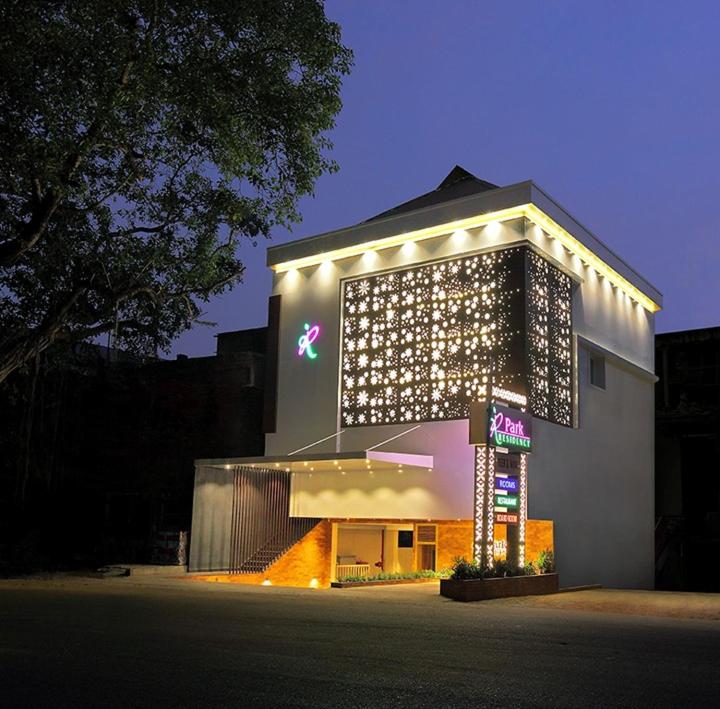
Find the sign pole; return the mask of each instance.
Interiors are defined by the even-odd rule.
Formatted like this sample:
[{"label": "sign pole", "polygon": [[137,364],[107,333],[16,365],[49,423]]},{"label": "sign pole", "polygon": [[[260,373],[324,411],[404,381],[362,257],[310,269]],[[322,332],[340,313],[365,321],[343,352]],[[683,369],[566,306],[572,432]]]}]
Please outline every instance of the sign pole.
[{"label": "sign pole", "polygon": [[485,494],[487,459],[487,453],[488,447],[485,445],[476,445],[474,449],[475,454],[473,524],[473,560],[478,564],[482,564],[484,555],[485,523],[486,519],[485,506]]}]

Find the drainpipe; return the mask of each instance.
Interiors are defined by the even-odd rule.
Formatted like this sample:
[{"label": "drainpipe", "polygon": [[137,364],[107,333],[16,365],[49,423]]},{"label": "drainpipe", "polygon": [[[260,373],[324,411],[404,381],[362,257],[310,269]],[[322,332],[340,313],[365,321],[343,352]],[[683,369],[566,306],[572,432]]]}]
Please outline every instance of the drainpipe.
[{"label": "drainpipe", "polygon": [[381,571],[384,571],[384,553],[385,533],[385,529],[384,527],[381,531],[381,560],[380,558],[381,564]]}]

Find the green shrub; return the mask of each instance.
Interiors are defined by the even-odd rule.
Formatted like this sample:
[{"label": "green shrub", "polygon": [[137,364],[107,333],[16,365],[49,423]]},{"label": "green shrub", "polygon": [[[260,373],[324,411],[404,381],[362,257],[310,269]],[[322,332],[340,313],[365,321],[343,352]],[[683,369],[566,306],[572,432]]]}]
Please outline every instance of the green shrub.
[{"label": "green shrub", "polygon": [[454,561],[450,578],[458,580],[462,580],[483,578],[487,569],[482,567],[474,561],[468,561],[463,557],[457,557]]},{"label": "green shrub", "polygon": [[540,574],[555,573],[555,565],[554,554],[551,549],[542,550],[538,556],[537,565]]},{"label": "green shrub", "polygon": [[534,564],[531,561],[524,566],[519,568],[511,564],[505,560],[496,560],[493,566],[484,566],[473,561],[469,561],[462,557],[456,558],[452,568],[450,578],[458,580],[500,578],[517,576],[536,575],[537,571]]},{"label": "green shrub", "polygon": [[427,570],[423,570],[407,572],[380,572],[374,575],[346,575],[338,578],[338,582],[367,582],[393,580],[420,579],[425,578],[445,578],[449,576],[451,572],[447,568],[439,571]]}]

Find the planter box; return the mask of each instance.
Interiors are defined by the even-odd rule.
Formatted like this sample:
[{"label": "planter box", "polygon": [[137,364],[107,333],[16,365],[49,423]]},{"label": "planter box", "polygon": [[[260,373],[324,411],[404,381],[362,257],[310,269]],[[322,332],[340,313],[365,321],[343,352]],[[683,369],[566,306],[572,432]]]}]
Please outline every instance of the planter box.
[{"label": "planter box", "polygon": [[440,585],[440,594],[445,597],[464,602],[484,600],[509,597],[557,593],[559,589],[559,577],[556,573],[531,576],[523,576],[488,579],[456,580],[450,579],[442,579]]},{"label": "planter box", "polygon": [[417,578],[413,579],[392,579],[372,581],[338,581],[330,583],[332,588],[342,588],[365,587],[391,585],[408,584],[421,583],[436,582],[440,579],[434,578]]}]

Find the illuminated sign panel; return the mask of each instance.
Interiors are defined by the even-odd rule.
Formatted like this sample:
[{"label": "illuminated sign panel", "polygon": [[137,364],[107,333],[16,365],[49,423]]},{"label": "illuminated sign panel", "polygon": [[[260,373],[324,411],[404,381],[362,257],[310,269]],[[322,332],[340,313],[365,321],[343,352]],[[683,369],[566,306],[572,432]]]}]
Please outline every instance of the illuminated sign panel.
[{"label": "illuminated sign panel", "polygon": [[518,505],[518,497],[514,496],[496,494],[494,502],[496,506],[516,509]]},{"label": "illuminated sign panel", "polygon": [[[533,267],[535,254],[523,246],[432,263],[342,282],[340,418],[344,427],[468,418],[470,402],[485,399],[491,378],[494,387],[527,396],[553,422],[571,425],[571,348],[570,343],[571,279],[544,260]],[[530,361],[537,369],[528,377]]]},{"label": "illuminated sign panel", "polygon": [[[488,406],[487,401],[473,402],[470,407],[469,444],[474,445],[489,445],[497,448],[501,448],[510,453],[530,453],[532,449],[532,416],[528,413],[493,402]],[[501,456],[498,461],[501,470],[511,470],[516,469],[517,463],[512,461],[512,457]]]},{"label": "illuminated sign panel", "polygon": [[495,512],[495,523],[510,524],[514,525],[518,524],[518,513],[500,512]]},{"label": "illuminated sign panel", "polygon": [[488,443],[493,446],[505,448],[509,451],[513,451],[529,453],[532,449],[532,417],[523,412],[493,403],[490,407],[488,418]]},{"label": "illuminated sign panel", "polygon": [[496,475],[495,482],[495,489],[504,492],[511,493],[515,493],[519,492],[519,482],[518,478],[513,478],[497,477]]}]

